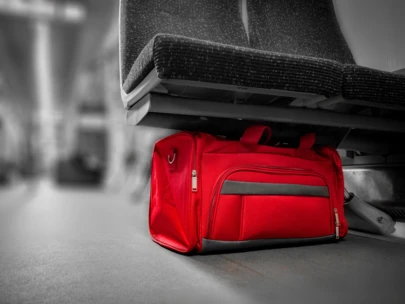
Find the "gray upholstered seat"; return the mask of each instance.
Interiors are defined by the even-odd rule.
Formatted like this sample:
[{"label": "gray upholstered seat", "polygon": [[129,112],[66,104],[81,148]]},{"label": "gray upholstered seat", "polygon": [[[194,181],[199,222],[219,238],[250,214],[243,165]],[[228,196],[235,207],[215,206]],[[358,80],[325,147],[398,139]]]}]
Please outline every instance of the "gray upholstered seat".
[{"label": "gray upholstered seat", "polygon": [[349,100],[362,100],[379,103],[400,104],[405,104],[405,77],[400,75],[376,70],[356,65],[350,50],[342,34],[336,18],[332,0],[248,0],[248,5],[250,25],[250,34],[252,46],[263,50],[310,56],[316,58],[327,58],[345,64],[342,91],[343,98]]},{"label": "gray upholstered seat", "polygon": [[343,36],[335,14],[332,0],[247,0],[247,4],[249,23],[249,34],[252,47],[262,50],[298,55],[309,56],[313,58],[321,58],[333,60],[345,64],[355,64],[352,54]]},{"label": "gray upholstered seat", "polygon": [[[212,128],[215,119],[230,119],[234,126],[257,120],[263,121],[393,131],[404,130],[402,122],[347,115],[351,106],[331,112],[302,109],[298,107],[325,108],[332,110],[329,103],[350,102],[343,100],[364,98],[371,101],[396,102],[404,96],[399,87],[404,79],[388,73],[377,73],[355,66],[355,62],[337,21],[332,0],[121,0],[120,23],[120,54],[121,94],[127,113],[127,124],[142,124],[180,129],[191,129]],[[369,88],[377,83],[383,89]]]},{"label": "gray upholstered seat", "polygon": [[315,58],[308,55],[285,53],[252,47],[242,21],[239,4],[240,0],[197,0],[187,1],[183,0],[161,1],[121,0],[121,67],[122,87],[125,94],[130,94],[154,69],[160,79],[176,79],[263,89],[299,92],[329,97],[339,95],[341,91],[341,86],[343,66],[332,58]]},{"label": "gray upholstered seat", "polygon": [[345,65],[344,69],[343,88],[342,94],[345,99],[350,100],[363,100],[372,102],[381,103],[405,105],[405,75],[401,75],[369,68],[355,65]]},{"label": "gray upholstered seat", "polygon": [[123,85],[124,90],[128,92],[132,91],[152,69],[156,69],[158,77],[162,79],[184,79],[188,80],[257,88],[265,88],[310,93],[327,96],[334,96],[340,94],[342,73],[342,65],[332,60],[322,59],[264,51],[224,44],[167,34],[157,34],[143,50],[132,67]]},{"label": "gray upholstered seat", "polygon": [[[178,38],[181,36],[206,41],[205,46],[215,42],[236,47],[248,47],[247,36],[242,21],[239,15],[239,8],[236,0],[225,0],[221,1],[211,0],[121,0],[121,23],[120,30],[121,58],[121,75],[124,91],[129,94],[159,63],[161,72],[169,69],[168,64],[172,73],[184,78],[180,71],[204,62],[200,60],[186,63],[180,66],[169,60],[161,60],[161,56],[169,56],[179,54],[176,50],[193,48],[188,43],[194,40]],[[203,57],[208,54],[204,51],[200,52],[200,49],[193,49],[196,55]],[[163,76],[164,72],[159,75]]]}]

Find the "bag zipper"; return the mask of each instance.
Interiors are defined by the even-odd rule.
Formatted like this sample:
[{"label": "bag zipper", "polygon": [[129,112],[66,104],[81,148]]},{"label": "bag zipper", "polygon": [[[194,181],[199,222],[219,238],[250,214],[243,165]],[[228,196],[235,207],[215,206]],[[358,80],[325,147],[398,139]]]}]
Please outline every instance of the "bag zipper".
[{"label": "bag zipper", "polygon": [[197,175],[197,171],[198,170],[194,169],[192,171],[192,181],[191,185],[192,183],[191,189],[192,187],[192,192],[197,192],[197,182],[198,184]]},{"label": "bag zipper", "polygon": [[[219,178],[214,188],[213,196],[212,196],[209,216],[208,221],[208,227],[207,236],[209,239],[212,233],[213,225],[213,217],[216,210],[216,203],[219,189],[222,185],[224,181],[230,174],[240,171],[251,171],[269,173],[269,169],[273,170],[272,174],[285,174],[294,173],[297,175],[303,175],[316,176],[322,179],[325,183],[328,188],[330,194],[330,188],[325,178],[319,174],[311,170],[304,169],[300,168],[289,168],[274,166],[255,166],[251,166],[231,168],[225,171]],[[338,240],[339,236],[339,222],[337,210],[338,209],[334,208],[336,237]],[[296,174],[300,172],[302,174]],[[309,173],[311,174],[304,174]]]},{"label": "bag zipper", "polygon": [[192,163],[191,182],[191,191],[195,193],[198,189],[198,181],[196,164],[196,160],[197,156],[196,157],[197,151],[197,142],[195,136],[198,136],[198,133],[192,133],[194,134],[189,134],[192,136],[193,140],[193,159]]},{"label": "bag zipper", "polygon": [[338,240],[340,236],[339,233],[339,229],[340,225],[338,212],[337,208],[334,208],[335,222],[336,239]]}]

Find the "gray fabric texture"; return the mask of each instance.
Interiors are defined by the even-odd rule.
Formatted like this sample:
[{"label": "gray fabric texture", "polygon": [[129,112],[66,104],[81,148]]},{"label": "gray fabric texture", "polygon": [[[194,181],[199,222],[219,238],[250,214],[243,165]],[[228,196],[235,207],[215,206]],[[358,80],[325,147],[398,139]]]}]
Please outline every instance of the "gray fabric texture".
[{"label": "gray fabric texture", "polygon": [[345,65],[344,69],[343,88],[342,94],[345,99],[356,99],[374,102],[397,104],[405,105],[405,75],[401,75],[392,73],[369,68],[355,65]]},{"label": "gray fabric texture", "polygon": [[339,26],[335,13],[332,0],[248,0],[249,33],[251,44],[254,48],[269,51],[308,56],[334,60],[346,64],[351,64],[355,63],[353,57]]},{"label": "gray fabric texture", "polygon": [[246,33],[240,15],[238,0],[223,0],[219,1],[215,0],[121,0],[121,51],[122,77],[124,82],[139,54],[155,35],[160,33],[180,35],[219,43],[249,47]]},{"label": "gray fabric texture", "polygon": [[304,92],[328,96],[334,96],[340,94],[343,74],[343,66],[335,61],[323,59],[317,59],[309,57],[268,52],[179,36],[164,34],[159,34],[149,42],[135,62],[123,86],[126,92],[133,90],[151,70],[155,65],[159,78],[182,79],[223,84],[270,89]]},{"label": "gray fabric texture", "polygon": [[323,186],[315,186],[292,184],[268,183],[242,182],[226,180],[223,185],[221,189],[221,194],[232,194],[255,195],[274,195],[297,196],[327,197],[329,197],[329,192],[327,187]]}]

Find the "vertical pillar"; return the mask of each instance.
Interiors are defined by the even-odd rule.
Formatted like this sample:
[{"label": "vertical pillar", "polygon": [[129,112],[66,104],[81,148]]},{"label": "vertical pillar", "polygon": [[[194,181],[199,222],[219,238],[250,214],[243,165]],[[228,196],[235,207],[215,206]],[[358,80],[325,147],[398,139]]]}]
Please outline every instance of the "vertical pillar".
[{"label": "vertical pillar", "polygon": [[54,100],[52,84],[52,71],[51,67],[52,61],[52,55],[50,51],[50,42],[51,28],[48,20],[34,20],[34,69],[37,92],[37,97],[36,95],[38,113],[37,117],[38,137],[38,153],[40,170],[46,174],[50,174],[56,157],[56,140],[55,133],[56,129],[54,121]]}]

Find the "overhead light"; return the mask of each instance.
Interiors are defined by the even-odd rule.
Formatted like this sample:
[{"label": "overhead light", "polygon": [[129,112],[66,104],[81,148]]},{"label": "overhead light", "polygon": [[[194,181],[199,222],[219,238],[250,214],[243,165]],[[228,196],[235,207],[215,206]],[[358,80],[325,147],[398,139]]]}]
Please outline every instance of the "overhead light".
[{"label": "overhead light", "polygon": [[39,19],[57,20],[58,21],[73,23],[79,23],[84,21],[86,17],[86,11],[84,6],[74,2],[70,2],[62,4],[56,3],[48,0],[38,1],[16,0],[0,0],[0,14],[13,15],[23,17],[29,17]]},{"label": "overhead light", "polygon": [[85,10],[81,5],[69,3],[65,5],[65,19],[74,22],[80,22],[84,20],[86,16],[86,14]]}]

